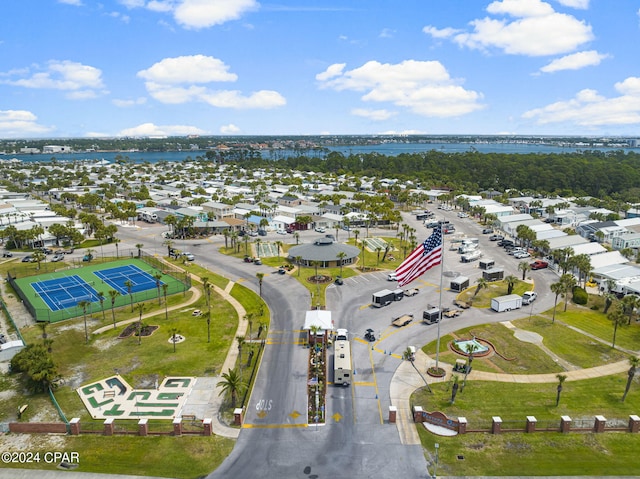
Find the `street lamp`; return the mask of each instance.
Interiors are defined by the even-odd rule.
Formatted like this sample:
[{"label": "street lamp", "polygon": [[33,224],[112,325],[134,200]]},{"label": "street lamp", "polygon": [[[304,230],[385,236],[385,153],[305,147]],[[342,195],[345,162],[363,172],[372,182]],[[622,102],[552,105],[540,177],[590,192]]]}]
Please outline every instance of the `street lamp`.
[{"label": "street lamp", "polygon": [[435,461],[434,468],[433,479],[436,479],[437,477],[438,458],[439,448],[439,443],[435,443]]}]

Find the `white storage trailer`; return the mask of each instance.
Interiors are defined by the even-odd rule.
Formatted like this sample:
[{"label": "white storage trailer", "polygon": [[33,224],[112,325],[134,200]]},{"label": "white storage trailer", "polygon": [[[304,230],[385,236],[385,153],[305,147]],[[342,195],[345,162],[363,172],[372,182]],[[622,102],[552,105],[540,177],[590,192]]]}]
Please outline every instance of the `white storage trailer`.
[{"label": "white storage trailer", "polygon": [[372,294],[372,305],[379,308],[387,305],[391,303],[395,300],[395,296],[394,292],[388,289],[385,289]]},{"label": "white storage trailer", "polygon": [[491,301],[491,309],[497,312],[509,311],[514,309],[518,309],[522,307],[522,297],[516,294],[512,294],[493,298]]}]

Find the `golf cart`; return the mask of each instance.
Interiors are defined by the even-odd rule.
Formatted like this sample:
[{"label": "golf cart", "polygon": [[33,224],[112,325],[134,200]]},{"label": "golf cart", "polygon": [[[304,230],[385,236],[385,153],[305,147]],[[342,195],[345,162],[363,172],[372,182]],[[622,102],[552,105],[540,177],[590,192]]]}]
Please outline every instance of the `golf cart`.
[{"label": "golf cart", "polygon": [[367,329],[364,336],[365,339],[371,342],[374,342],[375,340],[375,335],[373,330],[371,329]]}]

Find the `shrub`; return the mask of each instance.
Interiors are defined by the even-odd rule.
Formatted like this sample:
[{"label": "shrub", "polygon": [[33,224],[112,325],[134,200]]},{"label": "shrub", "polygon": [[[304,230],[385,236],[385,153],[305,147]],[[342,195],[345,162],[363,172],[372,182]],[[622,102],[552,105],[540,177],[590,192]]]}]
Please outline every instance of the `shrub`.
[{"label": "shrub", "polygon": [[588,301],[588,294],[585,289],[582,288],[578,286],[577,286],[573,288],[572,297],[573,302],[576,304],[582,305],[586,305]]}]

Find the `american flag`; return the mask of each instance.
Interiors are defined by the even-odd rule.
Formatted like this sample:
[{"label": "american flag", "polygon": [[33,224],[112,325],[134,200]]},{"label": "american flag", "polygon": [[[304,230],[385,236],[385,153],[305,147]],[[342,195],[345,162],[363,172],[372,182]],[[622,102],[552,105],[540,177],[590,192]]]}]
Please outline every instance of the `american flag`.
[{"label": "american flag", "polygon": [[409,283],[433,267],[441,263],[443,251],[442,231],[441,227],[437,227],[431,235],[408,256],[396,270],[396,275],[399,286],[403,286]]}]

